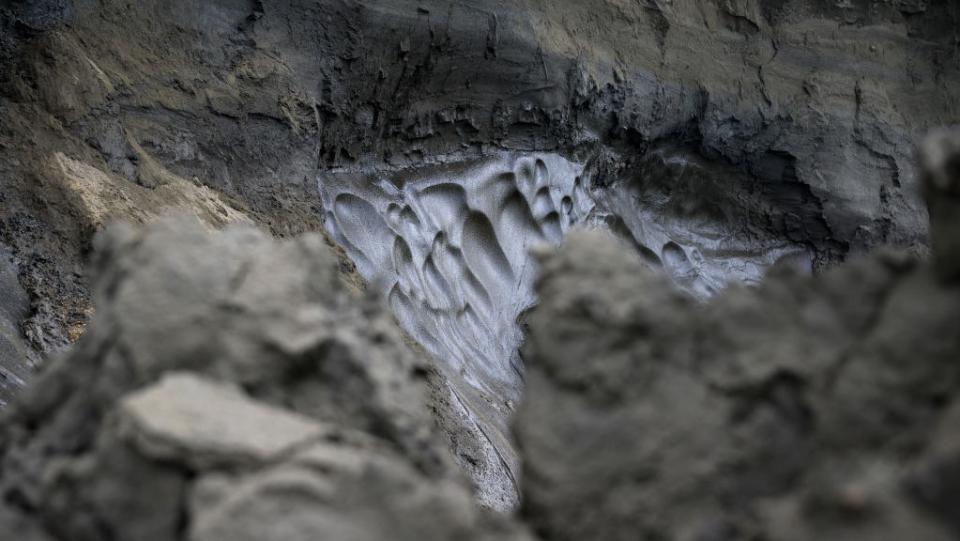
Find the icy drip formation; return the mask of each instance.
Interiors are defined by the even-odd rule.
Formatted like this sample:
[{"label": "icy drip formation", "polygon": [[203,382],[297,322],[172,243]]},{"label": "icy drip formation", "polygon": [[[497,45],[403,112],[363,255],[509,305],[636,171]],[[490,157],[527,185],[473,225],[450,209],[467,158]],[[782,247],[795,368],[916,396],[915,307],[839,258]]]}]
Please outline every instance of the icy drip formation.
[{"label": "icy drip formation", "polygon": [[529,248],[540,243],[558,243],[574,223],[606,224],[632,243],[653,267],[662,267],[682,289],[704,299],[731,283],[756,283],[773,263],[785,261],[809,271],[812,256],[803,242],[789,239],[768,225],[781,221],[803,225],[806,198],[789,176],[758,191],[743,183],[737,171],[691,159],[687,153],[666,149],[651,153],[632,174],[591,192],[582,166],[554,154],[503,154],[480,161],[392,173],[386,178],[368,174],[336,173],[319,180],[330,233],[346,250],[364,278],[385,295],[406,332],[470,384],[502,402],[519,397],[522,376],[517,349],[523,337],[516,318],[536,301],[532,287],[535,271]]},{"label": "icy drip formation", "polygon": [[390,179],[366,175],[335,174],[319,180],[329,232],[347,251],[363,278],[384,293],[404,329],[432,354],[474,387],[506,400],[519,397],[522,375],[517,349],[523,337],[516,319],[536,301],[532,287],[536,268],[528,250],[537,244],[560,242],[570,227],[587,217],[594,205],[582,178],[583,167],[558,156],[546,154],[523,155],[506,154],[479,162],[440,167],[411,173],[394,173]]}]

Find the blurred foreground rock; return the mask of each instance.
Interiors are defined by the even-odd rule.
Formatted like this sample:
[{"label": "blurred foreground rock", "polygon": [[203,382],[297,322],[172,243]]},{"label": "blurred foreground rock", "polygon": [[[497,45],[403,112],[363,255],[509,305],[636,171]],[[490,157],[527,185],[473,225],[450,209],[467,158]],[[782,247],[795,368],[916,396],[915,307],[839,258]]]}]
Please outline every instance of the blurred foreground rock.
[{"label": "blurred foreground rock", "polygon": [[526,519],[544,538],[562,540],[676,539],[680,540],[827,539],[860,540],[946,540],[960,537],[960,281],[958,275],[960,156],[960,131],[935,133],[920,149],[930,213],[934,257],[927,263],[888,251],[854,261],[811,278],[780,268],[758,288],[731,288],[704,306],[689,300],[609,236],[586,233],[571,237],[559,254],[545,255],[538,290],[542,303],[529,319],[527,400],[519,415],[517,432],[526,466],[523,487]]},{"label": "blurred foreground rock", "polygon": [[97,263],[97,314],[88,334],[67,358],[53,364],[4,414],[0,455],[0,532],[17,532],[17,540],[239,540],[526,539],[523,533],[479,508],[468,485],[452,461],[427,405],[429,367],[413,354],[378,301],[351,294],[339,274],[337,257],[318,235],[280,243],[251,228],[235,226],[215,236],[190,217],[154,224],[143,233],[117,226],[101,239]]}]

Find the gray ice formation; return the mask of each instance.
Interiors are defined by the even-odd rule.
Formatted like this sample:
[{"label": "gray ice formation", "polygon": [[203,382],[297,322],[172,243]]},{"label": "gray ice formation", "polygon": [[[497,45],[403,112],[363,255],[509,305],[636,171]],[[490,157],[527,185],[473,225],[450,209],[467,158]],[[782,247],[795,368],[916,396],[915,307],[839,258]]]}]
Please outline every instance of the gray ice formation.
[{"label": "gray ice formation", "polygon": [[404,329],[426,349],[473,386],[509,401],[518,398],[523,377],[517,351],[523,336],[516,319],[536,301],[532,289],[535,267],[528,250],[539,243],[558,243],[572,226],[589,217],[594,205],[582,175],[583,167],[554,154],[521,155],[504,154],[478,162],[439,166],[386,178],[362,174],[335,174],[321,179],[320,187],[327,214],[327,230],[343,246],[365,280],[383,292]]},{"label": "gray ice formation", "polygon": [[640,179],[624,179],[594,191],[584,166],[554,154],[503,153],[486,159],[384,173],[342,172],[325,175],[319,182],[329,232],[345,249],[365,280],[384,294],[404,329],[436,358],[472,386],[503,402],[517,400],[522,389],[522,369],[517,351],[523,337],[517,318],[536,302],[532,286],[536,270],[529,249],[540,243],[557,244],[575,224],[609,227],[628,239],[651,265],[662,267],[680,287],[703,299],[732,282],[749,283],[758,281],[769,266],[784,259],[803,268],[810,268],[810,256],[804,247],[747,223],[748,211],[737,207],[750,203],[749,194],[736,192],[735,183],[684,157],[663,153],[639,171]]}]

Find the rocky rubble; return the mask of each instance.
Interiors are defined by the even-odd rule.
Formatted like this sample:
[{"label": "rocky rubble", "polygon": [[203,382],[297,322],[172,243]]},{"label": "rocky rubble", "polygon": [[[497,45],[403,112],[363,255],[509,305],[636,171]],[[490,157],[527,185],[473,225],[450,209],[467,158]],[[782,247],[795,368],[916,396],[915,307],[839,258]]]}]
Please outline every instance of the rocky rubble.
[{"label": "rocky rubble", "polygon": [[3,416],[0,468],[0,531],[19,532],[17,540],[102,540],[383,539],[527,539],[522,530],[480,509],[464,476],[457,469],[428,406],[428,395],[442,392],[427,362],[410,351],[394,322],[375,299],[356,296],[342,280],[337,255],[316,235],[278,243],[255,229],[236,226],[213,236],[197,220],[182,216],[150,227],[145,233],[118,226],[101,239],[97,264],[97,313],[88,333],[69,356],[51,365]]},{"label": "rocky rubble", "polygon": [[572,236],[559,254],[544,256],[537,290],[542,304],[531,314],[524,358],[528,367],[527,395],[516,425],[524,467],[525,516],[545,539],[799,540],[804,539],[956,539],[960,457],[956,427],[960,393],[960,283],[956,269],[960,231],[956,224],[960,131],[935,134],[920,154],[932,217],[934,259],[924,262],[891,250],[853,261],[811,278],[782,267],[756,288],[731,287],[703,307],[670,287],[664,276],[650,271],[636,256],[608,236],[591,233]]}]

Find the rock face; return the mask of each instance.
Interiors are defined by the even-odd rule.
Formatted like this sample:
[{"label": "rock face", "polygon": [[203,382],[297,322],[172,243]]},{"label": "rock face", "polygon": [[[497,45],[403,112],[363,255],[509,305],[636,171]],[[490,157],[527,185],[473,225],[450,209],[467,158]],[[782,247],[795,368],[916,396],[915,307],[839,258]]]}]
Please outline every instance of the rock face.
[{"label": "rock face", "polygon": [[88,332],[68,357],[54,362],[3,412],[0,433],[0,528],[28,541],[128,539],[170,541],[355,539],[359,540],[772,539],[955,539],[960,532],[955,513],[959,485],[960,339],[954,328],[960,314],[955,189],[959,182],[960,132],[942,132],[922,146],[925,192],[931,209],[934,257],[925,262],[893,251],[851,261],[813,278],[783,265],[756,288],[731,287],[704,305],[674,288],[668,275],[645,264],[624,240],[604,231],[573,232],[557,253],[538,249],[542,272],[536,286],[541,302],[527,317],[527,391],[515,425],[524,466],[522,511],[516,519],[481,509],[447,449],[465,453],[472,430],[459,423],[444,374],[406,346],[383,301],[352,291],[334,251],[315,234],[280,242],[244,225],[213,234],[194,218],[179,217],[146,228],[113,227],[98,242],[96,295],[98,310]]},{"label": "rock face", "polygon": [[505,155],[467,166],[452,164],[420,175],[375,179],[342,175],[321,178],[320,189],[327,212],[326,223],[332,237],[344,248],[363,276],[387,298],[404,329],[454,373],[484,392],[515,403],[522,392],[522,368],[516,351],[523,337],[516,323],[519,316],[536,302],[530,286],[537,270],[528,253],[536,245],[559,242],[566,232],[589,216],[594,207],[581,168],[555,155]]},{"label": "rock face", "polygon": [[[484,0],[456,4],[440,0],[206,1],[37,0],[7,2],[0,12],[0,144],[0,240],[11,248],[32,307],[20,327],[29,329],[28,344],[44,354],[64,348],[81,333],[90,309],[83,263],[93,231],[108,218],[141,219],[159,201],[197,213],[242,214],[277,235],[323,229],[317,179],[337,170],[363,175],[445,162],[487,159],[501,151],[556,152],[585,167],[597,187],[613,187],[611,205],[637,242],[678,268],[693,288],[717,288],[717,269],[698,269],[700,257],[725,259],[722,270],[757,277],[758,267],[789,253],[816,268],[879,243],[919,244],[926,237],[925,219],[910,161],[910,142],[930,126],[958,120],[957,8],[951,2],[713,1],[636,2],[632,0]],[[662,193],[676,181],[676,163],[696,164],[692,178],[723,179],[718,189],[752,217],[747,232],[730,216],[716,216],[709,205],[689,205],[685,192]],[[64,171],[100,179],[93,194]],[[634,218],[653,213],[658,223],[637,223]],[[745,262],[738,251],[761,253]],[[717,242],[739,233],[728,247]],[[214,192],[195,193],[197,183]]]},{"label": "rock face", "polygon": [[235,226],[213,237],[194,220],[183,217],[151,227],[145,234],[118,227],[102,240],[97,267],[97,313],[89,332],[69,357],[53,364],[4,416],[0,453],[0,487],[5,499],[0,519],[4,531],[26,532],[21,539],[136,539],[140,540],[297,539],[527,539],[521,530],[479,510],[468,484],[453,463],[427,405],[435,380],[428,380],[429,366],[409,350],[392,320],[377,301],[352,295],[340,277],[338,257],[318,236],[279,243],[254,230]]},{"label": "rock face", "polygon": [[[544,538],[839,536],[948,536],[957,465],[948,412],[956,383],[955,305],[957,193],[955,139],[947,134],[925,148],[921,177],[911,168],[912,141],[933,126],[960,121],[960,9],[953,2],[529,0],[146,0],[16,0],[0,5],[0,383],[5,404],[48,358],[52,364],[3,416],[0,524],[28,539],[240,539],[337,537],[342,539],[526,537],[514,523],[479,512],[456,466],[468,473],[482,505],[511,510],[525,492],[524,515]],[[547,260],[538,292],[531,289],[537,263],[526,251],[541,240],[556,243],[578,223],[603,226],[618,234],[574,238],[563,254]],[[530,324],[531,394],[518,423],[528,474],[506,428],[526,377],[516,347]],[[929,234],[932,262],[883,254],[831,271],[832,265],[885,243],[924,255]],[[338,253],[314,235],[278,242],[239,224],[254,225],[279,238],[320,231],[342,245]],[[118,218],[136,225],[112,232],[93,256],[93,234]],[[148,225],[171,211],[200,226]],[[772,264],[778,275],[753,291],[735,285],[759,282]],[[372,298],[355,298],[352,286],[369,286]],[[720,296],[702,308],[676,286],[701,299]],[[919,504],[947,525],[914,511]],[[934,219],[928,231],[924,192]]]},{"label": "rock face", "polygon": [[544,260],[537,290],[542,302],[529,318],[527,398],[519,414],[517,432],[524,461],[525,516],[546,539],[955,539],[958,453],[955,422],[960,388],[960,335],[955,330],[960,313],[960,282],[956,270],[958,229],[955,211],[960,132],[930,139],[923,151],[934,238],[934,261],[921,263],[902,254],[886,253],[853,261],[812,278],[784,267],[756,288],[732,287],[702,307],[669,287],[664,276],[651,272],[612,238],[594,233],[571,236],[563,249]]},{"label": "rock face", "polygon": [[344,173],[321,177],[320,190],[327,213],[326,226],[333,239],[343,246],[363,277],[386,299],[404,330],[431,354],[452,385],[450,398],[476,432],[483,449],[480,458],[457,447],[459,462],[472,473],[484,502],[503,510],[517,506],[519,463],[509,437],[508,421],[523,393],[523,368],[517,352],[523,336],[517,319],[536,302],[531,285],[537,268],[528,251],[542,243],[557,243],[572,226],[587,219],[594,207],[581,167],[555,155],[502,155],[473,163],[457,163],[380,178]]}]

